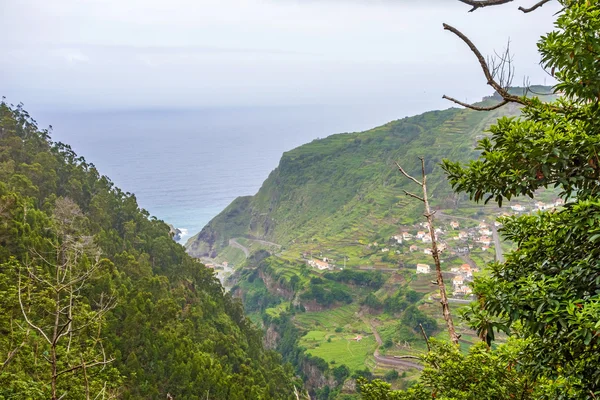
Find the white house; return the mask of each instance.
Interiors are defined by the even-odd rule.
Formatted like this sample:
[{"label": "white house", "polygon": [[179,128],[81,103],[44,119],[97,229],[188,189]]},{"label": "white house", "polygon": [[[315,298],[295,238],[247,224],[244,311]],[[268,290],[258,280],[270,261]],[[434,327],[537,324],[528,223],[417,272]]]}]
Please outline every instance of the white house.
[{"label": "white house", "polygon": [[417,239],[421,239],[427,234],[423,231],[420,231],[418,232],[417,233],[416,237]]},{"label": "white house", "polygon": [[525,211],[525,207],[519,204],[516,204],[511,206],[511,209],[516,212],[523,212]]},{"label": "white house", "polygon": [[459,287],[463,285],[464,284],[464,280],[462,276],[460,275],[458,275],[453,278],[453,284],[455,287]]},{"label": "white house", "polygon": [[317,269],[322,270],[330,269],[330,265],[327,262],[315,259],[313,259],[308,261],[308,264]]},{"label": "white house", "polygon": [[429,265],[425,264],[417,264],[416,269],[416,273],[419,274],[427,274],[431,272],[431,269]]},{"label": "white house", "polygon": [[427,234],[422,237],[422,242],[425,243],[431,243],[432,241],[431,235]]},{"label": "white house", "polygon": [[460,231],[458,235],[458,239],[461,240],[466,240],[468,237],[468,233],[464,231]]},{"label": "white house", "polygon": [[410,252],[413,252],[418,250],[418,247],[415,245],[411,245],[409,249]]},{"label": "white house", "polygon": [[432,249],[428,248],[426,248],[425,250],[424,248],[424,253],[428,255],[432,255]]},{"label": "white house", "polygon": [[489,236],[491,236],[493,232],[488,229],[482,229],[479,231],[480,235]]},{"label": "white house", "polygon": [[398,244],[402,244],[403,242],[403,240],[401,236],[399,235],[395,235],[391,237],[391,239],[396,241]]},{"label": "white house", "polygon": [[413,235],[407,232],[403,232],[402,235],[403,240],[409,240],[413,238]]},{"label": "white house", "polygon": [[454,229],[458,229],[460,226],[458,221],[451,221],[450,226]]}]

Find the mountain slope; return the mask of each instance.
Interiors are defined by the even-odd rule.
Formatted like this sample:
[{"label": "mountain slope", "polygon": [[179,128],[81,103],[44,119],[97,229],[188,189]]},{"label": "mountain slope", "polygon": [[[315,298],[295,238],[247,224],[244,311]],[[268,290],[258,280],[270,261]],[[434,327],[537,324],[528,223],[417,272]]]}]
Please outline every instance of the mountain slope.
[{"label": "mountain slope", "polygon": [[67,145],[52,142],[48,131],[40,130],[21,106],[12,107],[2,102],[0,106],[0,355],[0,398],[56,399],[67,398],[166,399],[169,393],[175,399],[225,398],[230,399],[293,399],[293,378],[289,367],[282,365],[280,355],[263,349],[260,333],[244,315],[241,304],[224,291],[213,272],[186,254],[183,247],[173,241],[168,226],[139,208],[134,196],[117,188]]},{"label": "mountain slope", "polygon": [[508,106],[496,111],[484,113],[458,109],[428,112],[417,116],[395,121],[366,132],[339,134],[315,141],[284,153],[278,166],[269,176],[256,195],[238,198],[186,244],[187,252],[196,257],[214,257],[228,245],[229,239],[237,237],[258,238],[289,246],[315,240],[325,244],[364,243],[392,230],[398,222],[411,223],[420,215],[420,205],[404,196],[402,191],[416,189],[394,169],[394,161],[400,161],[411,174],[419,175],[418,155],[425,157],[430,189],[434,206],[450,207],[456,200],[437,165],[444,158],[465,161],[474,157],[476,140],[482,137],[484,129],[501,115],[516,115],[517,108]]}]

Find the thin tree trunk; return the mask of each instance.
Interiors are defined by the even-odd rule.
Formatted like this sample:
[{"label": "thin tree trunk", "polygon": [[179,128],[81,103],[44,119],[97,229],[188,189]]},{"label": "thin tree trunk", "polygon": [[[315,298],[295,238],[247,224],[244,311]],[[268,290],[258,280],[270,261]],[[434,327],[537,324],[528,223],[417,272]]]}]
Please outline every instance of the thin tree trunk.
[{"label": "thin tree trunk", "polygon": [[442,273],[441,266],[433,222],[433,213],[431,211],[428,199],[427,186],[427,177],[425,173],[425,165],[424,158],[420,157],[422,170],[422,181],[419,181],[406,173],[400,164],[396,163],[401,173],[414,182],[421,186],[423,193],[423,198],[412,193],[405,191],[406,195],[418,199],[424,203],[425,212],[424,216],[426,217],[432,244],[432,255],[436,269],[437,283],[441,298],[440,302],[442,306],[442,314],[447,326],[450,339],[454,345],[459,345],[459,337],[456,333],[451,314],[447,295]]}]

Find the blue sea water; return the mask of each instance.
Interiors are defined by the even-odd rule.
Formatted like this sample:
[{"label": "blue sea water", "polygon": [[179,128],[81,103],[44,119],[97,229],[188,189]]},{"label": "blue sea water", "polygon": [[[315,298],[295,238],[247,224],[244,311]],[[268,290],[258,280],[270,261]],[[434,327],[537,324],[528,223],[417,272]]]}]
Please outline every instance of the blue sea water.
[{"label": "blue sea water", "polygon": [[153,215],[181,229],[185,233],[179,242],[184,243],[238,196],[255,194],[270,172],[276,167],[283,152],[330,134],[365,130],[400,117],[393,107],[370,110],[360,107],[304,107],[205,108],[194,110],[173,110],[56,112],[36,111],[40,125],[53,125],[53,140],[70,144],[77,153],[96,165],[101,173],[108,176],[121,189],[135,194],[139,204]]}]

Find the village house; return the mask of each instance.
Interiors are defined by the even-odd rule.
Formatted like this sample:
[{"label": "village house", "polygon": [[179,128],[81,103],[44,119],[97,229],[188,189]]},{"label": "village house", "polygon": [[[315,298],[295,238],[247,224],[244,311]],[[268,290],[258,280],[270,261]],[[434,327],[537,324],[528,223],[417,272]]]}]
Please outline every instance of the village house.
[{"label": "village house", "polygon": [[441,252],[445,251],[447,249],[447,245],[444,243],[440,243],[438,246],[438,251]]},{"label": "village house", "polygon": [[525,207],[519,204],[515,204],[510,207],[513,211],[518,212],[523,212],[525,211]]},{"label": "village house", "polygon": [[462,286],[464,284],[464,280],[462,276],[461,275],[457,275],[452,279],[453,283],[454,288]]},{"label": "village house", "polygon": [[421,239],[427,234],[423,231],[420,231],[418,232],[417,233],[416,237],[417,239]]},{"label": "village house", "polygon": [[481,222],[478,227],[480,229],[484,229],[488,228],[488,226],[485,222]]},{"label": "village house", "polygon": [[457,221],[451,221],[450,226],[454,229],[458,229],[460,226],[459,222]]},{"label": "village house", "polygon": [[455,288],[454,292],[453,290],[453,295],[468,295],[472,294],[472,289],[468,286],[462,285],[462,286]]},{"label": "village house", "polygon": [[418,247],[415,245],[411,245],[409,249],[410,252],[414,252],[418,250]]},{"label": "village house", "polygon": [[422,237],[422,242],[425,243],[431,243],[432,241],[430,234],[427,234]]},{"label": "village house", "polygon": [[491,243],[491,238],[487,236],[481,236],[478,241],[478,242],[484,244],[482,245],[489,246]]},{"label": "village house", "polygon": [[460,231],[458,235],[458,239],[461,240],[466,240],[468,237],[468,233],[464,231]]},{"label": "village house", "polygon": [[402,235],[403,240],[409,240],[413,238],[413,235],[407,232],[403,232]]},{"label": "village house", "polygon": [[431,255],[432,255],[432,249],[428,248],[427,248],[425,249],[424,250],[424,254]]},{"label": "village house", "polygon": [[389,248],[385,247],[387,248],[383,248],[382,247],[381,252],[389,252]]},{"label": "village house", "polygon": [[564,205],[564,200],[560,198],[556,198],[554,202],[554,206],[557,207]]},{"label": "village house", "polygon": [[416,269],[416,273],[419,274],[427,274],[431,272],[431,269],[429,265],[425,264],[417,264]]},{"label": "village house", "polygon": [[487,236],[491,236],[493,232],[488,229],[481,229],[479,232],[480,235]]},{"label": "village house", "polygon": [[459,247],[455,249],[456,253],[461,254],[468,254],[470,251],[470,247],[466,246],[462,246],[464,247]]},{"label": "village house", "polygon": [[318,269],[319,270],[323,270],[330,269],[330,266],[328,262],[315,259],[312,259],[308,261],[308,264],[313,267]]},{"label": "village house", "polygon": [[402,244],[403,242],[403,240],[401,236],[399,235],[395,235],[391,237],[391,239],[396,241],[398,244]]},{"label": "village house", "polygon": [[472,276],[472,270],[470,265],[468,264],[464,264],[460,267],[460,271],[462,275],[468,278],[471,278]]}]

